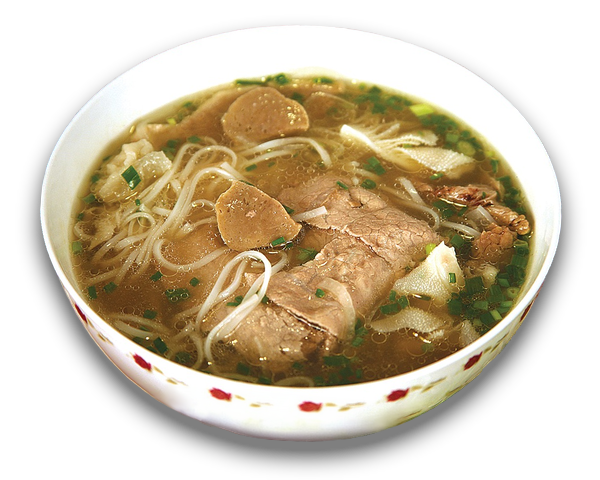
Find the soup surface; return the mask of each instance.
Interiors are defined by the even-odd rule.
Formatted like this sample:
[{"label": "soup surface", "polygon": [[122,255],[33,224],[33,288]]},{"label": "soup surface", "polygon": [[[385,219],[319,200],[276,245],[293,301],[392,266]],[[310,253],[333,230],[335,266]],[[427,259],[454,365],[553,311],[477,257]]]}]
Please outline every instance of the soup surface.
[{"label": "soup surface", "polygon": [[96,311],[124,334],[153,352],[191,368],[244,381],[293,386],[328,386],[381,379],[419,368],[453,353],[494,327],[510,310],[525,276],[532,227],[519,186],[498,153],[470,128],[438,107],[382,87],[350,80],[321,77],[299,78],[283,74],[238,81],[185,98],[143,119],[99,158],[97,168],[86,183],[74,214],[72,251],[82,291]]}]

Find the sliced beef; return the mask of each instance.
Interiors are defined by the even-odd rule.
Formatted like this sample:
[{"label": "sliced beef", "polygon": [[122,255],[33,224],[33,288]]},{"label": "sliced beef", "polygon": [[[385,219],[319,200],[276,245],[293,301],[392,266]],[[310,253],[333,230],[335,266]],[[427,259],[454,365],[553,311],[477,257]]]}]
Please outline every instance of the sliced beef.
[{"label": "sliced beef", "polygon": [[391,266],[362,242],[346,234],[338,234],[335,239],[328,243],[317,255],[314,260],[291,270],[294,275],[308,286],[310,291],[314,291],[322,285],[324,279],[329,278],[343,284],[352,300],[352,303],[358,317],[369,320],[375,309],[391,289],[395,276]]},{"label": "sliced beef", "polygon": [[[341,188],[333,180],[319,178],[308,184],[282,194],[288,205],[312,208],[324,205],[328,214],[307,221],[314,229],[334,233],[313,260],[287,271],[281,271],[272,276],[267,291],[268,305],[261,304],[233,331],[227,340],[251,363],[260,357],[263,367],[276,372],[297,361],[303,361],[335,351],[341,342],[353,336],[356,316],[369,320],[377,307],[390,291],[393,281],[425,256],[425,245],[438,240],[437,236],[426,223],[415,219],[388,205],[376,195],[359,187]],[[215,314],[215,318],[223,318],[230,307],[222,307]],[[214,320],[203,329],[214,326]],[[327,238],[317,235],[317,241]]]},{"label": "sliced beef", "polygon": [[228,138],[235,142],[244,143],[248,142],[257,143],[272,139],[301,133],[306,131],[309,127],[309,121],[308,116],[303,106],[294,100],[288,98],[272,87],[256,87],[242,95],[234,101],[223,116],[221,121],[224,131]]},{"label": "sliced beef", "polygon": [[311,219],[305,222],[314,227],[339,231],[359,239],[390,264],[396,273],[408,267],[413,267],[415,263],[425,257],[425,245],[438,242],[438,236],[426,222],[417,219],[389,205],[374,193],[359,187],[347,187],[348,183],[327,175],[311,184],[285,190],[279,196],[280,200],[298,211],[324,206],[328,213]]},{"label": "sliced beef", "polygon": [[241,251],[269,246],[275,240],[282,238],[286,241],[294,239],[301,230],[301,225],[293,220],[280,202],[255,187],[236,180],[227,191],[220,195],[215,204],[215,209],[218,227],[224,242],[232,249]]},{"label": "sliced beef", "polygon": [[278,372],[286,370],[295,362],[303,362],[321,355],[336,346],[336,339],[326,331],[320,330],[296,318],[293,314],[282,308],[275,305],[267,305],[259,304],[240,324],[235,330],[232,336],[235,349],[249,364],[260,365],[266,370],[273,372]]}]

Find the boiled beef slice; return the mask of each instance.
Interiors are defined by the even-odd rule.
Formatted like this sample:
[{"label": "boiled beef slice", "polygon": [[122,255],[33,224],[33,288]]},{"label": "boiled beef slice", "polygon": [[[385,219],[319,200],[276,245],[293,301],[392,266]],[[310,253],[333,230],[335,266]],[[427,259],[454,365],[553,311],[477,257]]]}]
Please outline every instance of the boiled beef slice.
[{"label": "boiled beef slice", "polygon": [[308,210],[323,206],[328,210],[326,214],[309,219],[305,222],[314,227],[333,230],[350,235],[360,240],[390,264],[396,273],[401,273],[403,269],[410,268],[425,257],[425,246],[429,243],[439,243],[439,237],[426,222],[415,218],[389,205],[374,193],[359,187],[340,187],[339,180],[332,176],[325,176],[311,183],[300,187],[285,189],[278,197],[281,202],[299,211]]},{"label": "boiled beef slice", "polygon": [[[266,370],[281,371],[295,362],[335,353],[341,342],[352,336],[355,318],[348,318],[346,309],[335,292],[325,291],[325,296],[317,295],[317,290],[326,280],[332,280],[348,293],[356,315],[368,321],[389,292],[394,280],[404,274],[406,268],[413,266],[424,256],[425,245],[439,239],[426,223],[415,219],[388,205],[376,195],[358,187],[340,190],[327,181],[318,178],[319,189],[310,183],[292,192],[283,192],[286,204],[309,209],[323,205],[327,207],[328,214],[307,221],[315,228],[334,232],[332,238],[311,261],[287,271],[278,272],[271,277],[267,292],[268,304],[261,304],[226,338],[251,363],[259,359]],[[224,312],[217,312],[216,317],[222,317]]]}]

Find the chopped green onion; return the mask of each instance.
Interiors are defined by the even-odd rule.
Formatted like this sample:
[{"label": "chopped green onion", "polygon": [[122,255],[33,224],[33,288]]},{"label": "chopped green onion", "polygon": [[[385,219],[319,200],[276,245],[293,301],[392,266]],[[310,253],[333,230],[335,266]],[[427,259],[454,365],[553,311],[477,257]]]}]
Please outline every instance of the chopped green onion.
[{"label": "chopped green onion", "polygon": [[194,287],[198,286],[200,284],[200,280],[198,278],[194,277],[189,281],[189,284]]},{"label": "chopped green onion", "polygon": [[467,295],[471,295],[483,292],[485,289],[482,276],[474,276],[476,277],[467,278],[465,281],[465,288]]},{"label": "chopped green onion", "polygon": [[445,140],[450,143],[456,143],[459,139],[460,138],[458,134],[454,133],[447,133],[445,136]]},{"label": "chopped green onion", "polygon": [[507,274],[499,274],[496,278],[497,281],[499,286],[505,288],[510,287],[510,284],[509,279]]},{"label": "chopped green onion", "polygon": [[173,289],[168,289],[164,292],[170,302],[175,303],[188,299],[190,296],[189,290],[185,288],[177,288]]},{"label": "chopped green onion", "polygon": [[297,258],[300,263],[304,263],[315,258],[318,253],[318,251],[314,249],[310,248],[306,248],[298,247],[299,252],[298,250]]},{"label": "chopped green onion", "polygon": [[150,279],[155,282],[159,280],[163,275],[160,271],[156,271],[153,275],[150,276]]},{"label": "chopped green onion", "polygon": [[262,305],[263,304],[267,304],[269,301],[269,299],[265,294],[261,300]]},{"label": "chopped green onion", "polygon": [[189,352],[181,351],[176,353],[174,358],[176,362],[183,365],[187,365],[191,363],[191,355]]},{"label": "chopped green onion", "polygon": [[481,322],[485,325],[489,327],[493,325],[496,321],[493,315],[489,312],[485,312],[481,314],[479,318]]},{"label": "chopped green onion", "polygon": [[458,234],[454,234],[450,240],[450,243],[453,247],[458,248],[462,247],[465,243],[465,242],[464,238],[460,235]]},{"label": "chopped green onion", "polygon": [[91,286],[87,288],[87,293],[89,298],[92,299],[96,299],[97,297],[97,291],[95,286]]},{"label": "chopped green onion", "polygon": [[334,83],[334,80],[330,78],[326,77],[318,77],[313,79],[313,82],[319,84],[330,84]]},{"label": "chopped green onion", "polygon": [[154,345],[159,353],[164,354],[168,349],[167,345],[166,344],[161,338],[162,337],[157,337],[153,342]]},{"label": "chopped green onion", "polygon": [[286,239],[282,236],[276,239],[271,242],[271,246],[274,246],[272,247],[285,243]]},{"label": "chopped green onion", "polygon": [[144,311],[142,316],[147,319],[153,319],[157,317],[157,313],[156,311],[147,309],[147,310]]},{"label": "chopped green onion", "polygon": [[121,175],[125,180],[132,191],[141,181],[141,178],[138,173],[133,166],[129,166]]},{"label": "chopped green onion", "polygon": [[425,251],[428,256],[437,246],[437,244],[433,243],[428,243],[425,247]]},{"label": "chopped green onion", "polygon": [[417,104],[409,106],[410,110],[417,116],[419,117],[427,115],[433,113],[435,111],[430,105],[421,103],[423,104]]},{"label": "chopped green onion", "polygon": [[252,164],[245,168],[246,172],[247,170],[248,172],[253,170],[257,168],[257,164]]},{"label": "chopped green onion", "polygon": [[284,208],[286,212],[290,215],[292,215],[293,214],[295,210],[285,205],[283,205]]},{"label": "chopped green onion", "polygon": [[494,174],[498,173],[499,161],[494,159],[490,159],[490,163],[493,175]]},{"label": "chopped green onion", "polygon": [[381,165],[380,161],[374,156],[371,157],[367,159],[367,163],[362,166],[367,170],[375,173],[378,175],[382,175],[386,173],[386,172],[385,168]]},{"label": "chopped green onion", "polygon": [[456,283],[456,273],[452,272],[449,272],[448,277],[448,279],[449,283],[453,284]]},{"label": "chopped green onion", "polygon": [[465,155],[470,156],[472,157],[476,152],[475,148],[471,143],[467,141],[462,140],[457,143],[457,148],[459,152]]},{"label": "chopped green onion", "polygon": [[510,264],[521,268],[525,268],[528,262],[528,257],[526,256],[516,254],[512,256]]},{"label": "chopped green onion", "polygon": [[478,300],[474,302],[473,303],[473,308],[480,310],[488,310],[489,306],[489,305],[488,301],[482,300]]},{"label": "chopped green onion", "polygon": [[520,289],[517,287],[510,287],[506,289],[506,295],[511,299],[513,299],[517,297]]},{"label": "chopped green onion", "polygon": [[370,179],[366,179],[361,183],[361,187],[367,189],[372,189],[376,188],[376,182]]},{"label": "chopped green onion", "polygon": [[103,288],[106,293],[112,293],[115,289],[116,291],[117,286],[118,285],[113,282],[110,282],[103,287]]},{"label": "chopped green onion", "polygon": [[340,181],[338,181],[336,182],[339,187],[345,190],[348,190],[349,187],[344,183]]},{"label": "chopped green onion", "polygon": [[74,255],[78,255],[82,253],[83,251],[83,246],[81,242],[82,241],[73,241],[71,244],[71,250]]},{"label": "chopped green onion", "polygon": [[461,315],[463,310],[463,305],[461,301],[457,298],[451,298],[447,303],[448,310],[449,314],[454,315]]},{"label": "chopped green onion", "polygon": [[387,315],[389,315],[400,312],[400,305],[396,302],[388,304],[384,305],[383,304],[380,308],[381,313]]},{"label": "chopped green onion", "polygon": [[197,143],[201,142],[201,138],[197,136],[193,135],[187,138],[187,140],[188,142],[193,143]]},{"label": "chopped green onion", "polygon": [[501,302],[504,300],[504,296],[502,292],[502,290],[500,286],[496,284],[492,285],[491,285],[488,291],[488,301],[492,303],[496,303]]},{"label": "chopped green onion", "polygon": [[89,204],[93,203],[97,200],[96,199],[95,195],[90,193],[89,195],[85,196],[82,200],[84,203]]},{"label": "chopped green onion", "polygon": [[230,302],[229,302],[225,305],[229,306],[236,307],[240,305],[243,300],[243,296],[238,296],[236,297],[235,297],[234,301]]},{"label": "chopped green onion", "polygon": [[323,298],[325,295],[325,291],[321,289],[317,288],[315,294],[318,298]]},{"label": "chopped green onion", "polygon": [[443,172],[438,172],[434,174],[433,174],[428,178],[432,181],[433,181],[437,180],[443,177]]},{"label": "chopped green onion", "polygon": [[402,310],[403,309],[409,306],[409,301],[407,296],[405,295],[404,295],[400,297],[396,300],[396,302]]},{"label": "chopped green onion", "polygon": [[238,373],[242,375],[246,375],[246,376],[250,374],[250,366],[244,363],[240,362],[239,362],[236,367],[237,374]]}]

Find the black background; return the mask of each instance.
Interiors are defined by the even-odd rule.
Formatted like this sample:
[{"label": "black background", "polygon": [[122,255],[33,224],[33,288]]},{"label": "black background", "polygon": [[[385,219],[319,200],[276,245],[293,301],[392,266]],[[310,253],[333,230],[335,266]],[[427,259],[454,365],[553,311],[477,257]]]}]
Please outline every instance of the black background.
[{"label": "black background", "polygon": [[[425,415],[399,427],[372,436],[341,442],[342,449],[351,452],[350,461],[375,459],[408,462],[414,458],[429,464],[431,451],[453,455],[453,470],[462,472],[473,458],[492,458],[502,451],[502,457],[525,460],[526,465],[534,465],[534,449],[546,464],[558,461],[559,455],[546,457],[545,445],[561,450],[571,444],[574,437],[566,428],[580,423],[579,416],[587,410],[585,400],[577,407],[570,401],[584,393],[575,375],[583,342],[562,318],[568,307],[560,264],[565,265],[564,225],[561,246],[545,285],[530,315],[506,348],[471,385]],[[192,452],[202,464],[202,452],[245,452],[257,446],[264,455],[248,461],[268,462],[275,442],[246,438],[202,425],[162,406],[129,381],[105,358],[78,322],[52,270],[37,229],[36,251],[45,295],[43,305],[31,305],[27,320],[38,324],[33,362],[22,375],[35,392],[24,396],[22,404],[32,402],[28,417],[38,448],[48,447],[59,433],[62,455],[75,458],[100,448],[112,455],[118,452],[146,456],[148,451],[159,449],[172,460]],[[342,25],[397,37],[441,53],[471,69],[500,90],[529,120],[550,152],[563,189],[571,158],[565,157],[559,137],[570,111],[563,101],[571,94],[565,87],[565,60],[559,53],[571,39],[559,29],[561,19],[550,17],[544,22],[518,14],[495,17],[495,8],[483,16],[465,16],[455,9],[440,12],[436,22],[412,19],[408,29],[401,14],[392,26]],[[193,21],[182,16],[175,27],[170,19],[160,19],[160,25],[127,27],[118,19],[100,24],[91,23],[92,15],[86,15],[85,22],[61,22],[57,28],[48,28],[37,47],[24,47],[25,62],[38,77],[41,87],[28,92],[43,114],[35,142],[35,169],[41,184],[44,167],[58,136],[78,109],[101,87],[125,70],[152,55],[189,40],[242,26],[206,27],[209,22]],[[296,459],[333,450],[323,444],[299,444],[284,449],[293,452]],[[40,317],[34,312],[38,307],[51,316]],[[331,463],[347,461],[336,459],[328,452]],[[44,60],[51,60],[50,67],[44,67]]]}]

